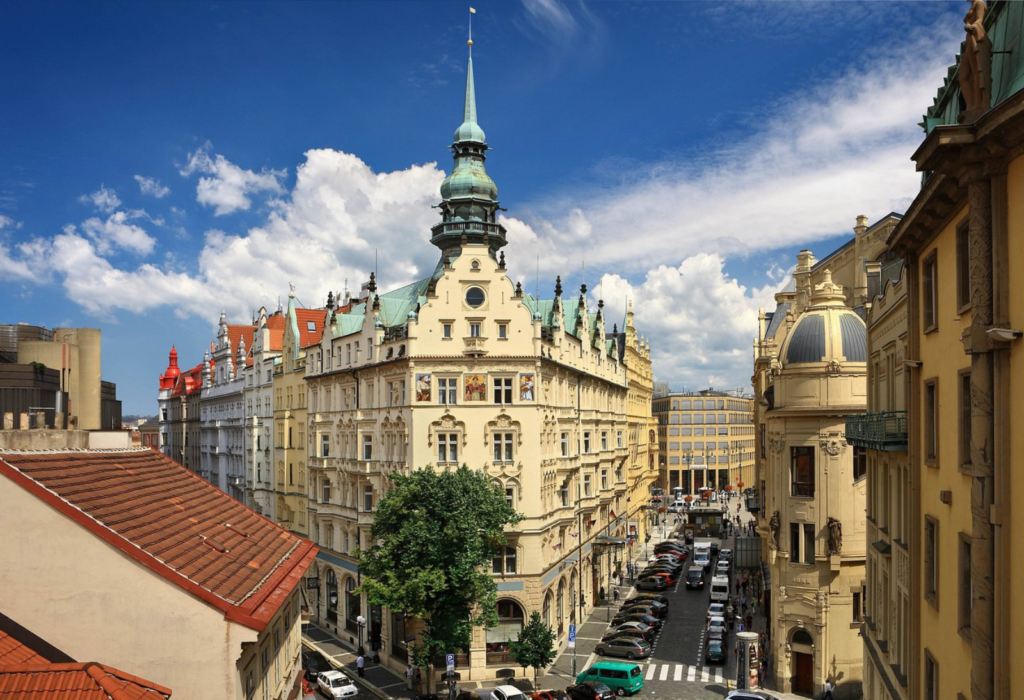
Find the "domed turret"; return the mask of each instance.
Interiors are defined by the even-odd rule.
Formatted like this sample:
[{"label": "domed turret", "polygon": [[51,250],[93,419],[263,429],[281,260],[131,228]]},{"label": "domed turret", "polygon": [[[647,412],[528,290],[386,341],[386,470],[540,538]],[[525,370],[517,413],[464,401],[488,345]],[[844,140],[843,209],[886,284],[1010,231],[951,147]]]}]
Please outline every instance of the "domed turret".
[{"label": "domed turret", "polygon": [[867,363],[866,327],[864,321],[845,305],[845,297],[841,286],[832,282],[830,271],[825,270],[823,283],[815,286],[811,299],[811,304],[798,318],[783,344],[780,355],[784,367],[800,364],[817,363],[832,364]]},{"label": "domed turret", "polygon": [[498,188],[485,170],[486,137],[477,120],[472,52],[472,41],[470,38],[463,121],[456,130],[451,148],[454,155],[453,170],[442,183],[440,190],[443,200],[439,207],[443,220],[432,228],[431,242],[440,248],[445,258],[457,256],[463,241],[488,245],[493,254],[506,243],[505,228],[496,221]]}]

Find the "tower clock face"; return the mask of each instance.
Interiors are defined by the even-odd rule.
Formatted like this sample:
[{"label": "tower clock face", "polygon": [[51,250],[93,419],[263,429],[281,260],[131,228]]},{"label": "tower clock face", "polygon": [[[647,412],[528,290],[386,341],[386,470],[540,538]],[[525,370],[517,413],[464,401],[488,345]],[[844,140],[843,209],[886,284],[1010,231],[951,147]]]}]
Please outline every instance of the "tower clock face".
[{"label": "tower clock face", "polygon": [[485,302],[485,295],[483,290],[477,287],[473,287],[467,290],[465,298],[467,305],[473,308],[478,308]]}]

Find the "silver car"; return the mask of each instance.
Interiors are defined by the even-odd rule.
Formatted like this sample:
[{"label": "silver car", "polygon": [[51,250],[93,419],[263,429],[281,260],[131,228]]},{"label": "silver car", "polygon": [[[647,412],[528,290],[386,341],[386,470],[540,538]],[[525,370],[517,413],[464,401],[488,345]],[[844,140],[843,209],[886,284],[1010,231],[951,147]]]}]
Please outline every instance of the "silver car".
[{"label": "silver car", "polygon": [[604,655],[622,657],[632,660],[645,658],[649,656],[651,652],[651,645],[644,641],[634,638],[623,637],[604,641],[597,644],[594,652],[602,656]]}]

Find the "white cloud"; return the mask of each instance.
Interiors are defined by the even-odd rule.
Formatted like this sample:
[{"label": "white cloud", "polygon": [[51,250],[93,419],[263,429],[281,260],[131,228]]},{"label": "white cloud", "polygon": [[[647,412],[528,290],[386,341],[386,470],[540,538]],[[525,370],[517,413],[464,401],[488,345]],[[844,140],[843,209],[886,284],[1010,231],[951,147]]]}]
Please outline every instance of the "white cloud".
[{"label": "white cloud", "polygon": [[97,252],[104,255],[111,253],[116,248],[126,249],[141,255],[147,255],[153,251],[156,241],[140,227],[130,222],[134,218],[145,215],[145,212],[137,211],[130,213],[122,211],[117,211],[112,213],[105,219],[94,217],[85,220],[81,225],[82,230],[95,242]]},{"label": "white cloud", "polygon": [[13,219],[4,215],[0,214],[0,229],[9,228],[13,227],[14,223]]},{"label": "white cloud", "polygon": [[748,288],[724,273],[724,259],[717,254],[699,253],[684,260],[677,266],[661,265],[649,271],[642,282],[635,284],[616,274],[604,275],[600,285],[593,287],[592,294],[596,299],[600,288],[612,322],[619,322],[619,310],[625,308],[627,300],[632,300],[636,325],[642,334],[652,339],[652,358],[657,379],[668,381],[675,387],[697,388],[712,385],[722,388],[748,387],[751,370],[751,343],[757,332],[758,308],[764,306],[771,307],[776,287]]},{"label": "white cloud", "polygon": [[145,195],[150,195],[159,199],[164,197],[170,193],[169,187],[164,186],[155,178],[135,174],[134,178],[138,183],[140,188],[140,192]]},{"label": "white cloud", "polygon": [[269,191],[280,195],[284,191],[279,180],[287,175],[285,170],[265,169],[258,173],[243,169],[227,160],[223,155],[215,154],[212,158],[209,153],[211,147],[209,143],[189,155],[188,164],[179,172],[183,176],[187,177],[196,172],[208,174],[200,178],[197,184],[197,201],[205,206],[214,207],[214,215],[219,216],[251,208],[250,194]]},{"label": "white cloud", "polygon": [[91,203],[99,210],[106,213],[112,212],[119,207],[122,203],[114,190],[101,185],[99,190],[89,195],[83,195],[79,197],[79,201],[86,204]]},{"label": "white cloud", "polygon": [[[763,111],[751,137],[720,145],[689,161],[645,164],[639,173],[620,173],[625,183],[584,192],[566,192],[524,208],[535,215],[523,219],[539,238],[550,238],[558,250],[570,250],[586,232],[588,265],[638,274],[660,263],[709,250],[728,256],[745,255],[787,246],[802,245],[849,231],[858,213],[876,219],[893,210],[904,210],[920,188],[920,177],[909,158],[924,137],[917,125],[922,107],[930,103],[958,40],[948,31],[940,37],[950,51],[936,50],[936,30],[932,27],[861,66]],[[565,262],[555,255],[544,268],[557,271]]]}]

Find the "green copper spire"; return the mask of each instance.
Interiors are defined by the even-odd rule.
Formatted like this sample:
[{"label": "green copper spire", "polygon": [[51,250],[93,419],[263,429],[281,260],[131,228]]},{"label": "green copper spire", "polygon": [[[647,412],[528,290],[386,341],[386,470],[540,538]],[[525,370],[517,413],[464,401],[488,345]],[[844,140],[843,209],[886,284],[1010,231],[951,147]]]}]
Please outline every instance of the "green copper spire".
[{"label": "green copper spire", "polygon": [[432,228],[432,242],[442,250],[446,257],[459,252],[463,241],[487,244],[493,253],[505,244],[505,228],[496,222],[496,213],[499,208],[497,198],[498,188],[485,171],[485,153],[488,148],[484,132],[477,122],[475,87],[472,57],[472,39],[470,38],[463,118],[463,122],[455,132],[452,146],[454,165],[452,172],[443,182],[440,189],[443,200],[439,206],[443,219]]}]

